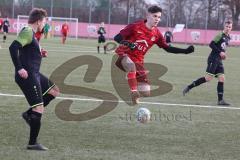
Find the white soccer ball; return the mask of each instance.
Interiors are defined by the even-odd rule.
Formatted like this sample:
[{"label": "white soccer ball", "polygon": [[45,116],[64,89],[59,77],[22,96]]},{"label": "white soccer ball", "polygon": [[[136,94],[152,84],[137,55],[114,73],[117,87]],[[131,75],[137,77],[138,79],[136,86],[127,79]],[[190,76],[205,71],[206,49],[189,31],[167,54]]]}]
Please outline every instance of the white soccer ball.
[{"label": "white soccer ball", "polygon": [[143,108],[139,108],[136,113],[136,117],[138,122],[143,123],[148,123],[146,122],[150,121],[151,115],[151,111],[150,113],[149,109],[145,108],[141,107]]}]

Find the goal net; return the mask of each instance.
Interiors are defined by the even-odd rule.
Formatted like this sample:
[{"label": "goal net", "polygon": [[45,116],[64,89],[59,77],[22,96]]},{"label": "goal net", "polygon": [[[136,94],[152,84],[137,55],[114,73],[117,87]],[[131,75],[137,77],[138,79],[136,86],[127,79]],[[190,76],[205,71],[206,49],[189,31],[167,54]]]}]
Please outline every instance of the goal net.
[{"label": "goal net", "polygon": [[[66,22],[68,24],[69,28],[69,32],[68,36],[73,37],[75,37],[77,40],[78,34],[78,20],[77,18],[73,18],[55,17],[48,17],[48,23],[50,26],[49,32],[50,36],[60,36],[61,34],[61,30],[62,24]],[[28,25],[28,17],[30,16],[22,15],[18,15],[17,20],[17,35],[21,30],[22,28]]]}]

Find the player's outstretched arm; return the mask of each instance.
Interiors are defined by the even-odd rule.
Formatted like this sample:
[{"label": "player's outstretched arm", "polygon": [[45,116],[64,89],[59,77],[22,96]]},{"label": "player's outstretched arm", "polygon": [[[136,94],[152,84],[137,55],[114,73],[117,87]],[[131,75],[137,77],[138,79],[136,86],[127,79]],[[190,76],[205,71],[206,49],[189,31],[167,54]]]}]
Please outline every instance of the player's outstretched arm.
[{"label": "player's outstretched arm", "polygon": [[128,47],[132,50],[136,48],[136,45],[132,42],[126,40],[125,41],[123,37],[120,33],[118,34],[114,37],[114,39],[115,41],[120,44]]},{"label": "player's outstretched arm", "polygon": [[170,53],[179,54],[189,54],[193,52],[194,52],[194,46],[192,45],[188,46],[190,47],[184,48],[186,49],[171,46],[169,46],[165,48],[163,48],[164,50]]},{"label": "player's outstretched arm", "polygon": [[10,46],[9,49],[12,60],[15,67],[17,71],[23,68],[21,62],[19,58],[19,56],[18,52],[21,47],[22,49],[22,46],[18,41],[14,40]]},{"label": "player's outstretched arm", "polygon": [[114,41],[115,41],[120,44],[123,39],[122,35],[120,33],[114,36]]}]

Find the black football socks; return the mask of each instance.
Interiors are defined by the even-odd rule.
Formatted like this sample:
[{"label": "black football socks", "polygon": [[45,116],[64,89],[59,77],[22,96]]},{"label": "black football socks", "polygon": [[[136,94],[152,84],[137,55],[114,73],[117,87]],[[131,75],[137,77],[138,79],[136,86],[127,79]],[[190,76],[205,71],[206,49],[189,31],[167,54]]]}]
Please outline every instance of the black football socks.
[{"label": "black football socks", "polygon": [[45,108],[50,102],[51,101],[55,98],[54,96],[50,94],[47,94],[43,96],[43,100],[44,106]]},{"label": "black football socks", "polygon": [[200,85],[206,82],[206,81],[205,77],[202,77],[198,79],[197,80],[192,82],[193,83],[188,86],[189,88],[190,89],[191,89]]},{"label": "black football socks", "polygon": [[218,100],[219,101],[223,100],[224,86],[224,82],[218,82],[217,88]]},{"label": "black football socks", "polygon": [[29,145],[32,145],[36,144],[38,135],[40,130],[41,124],[41,120],[42,114],[34,111],[31,111],[30,118],[31,118],[30,125],[30,132]]}]

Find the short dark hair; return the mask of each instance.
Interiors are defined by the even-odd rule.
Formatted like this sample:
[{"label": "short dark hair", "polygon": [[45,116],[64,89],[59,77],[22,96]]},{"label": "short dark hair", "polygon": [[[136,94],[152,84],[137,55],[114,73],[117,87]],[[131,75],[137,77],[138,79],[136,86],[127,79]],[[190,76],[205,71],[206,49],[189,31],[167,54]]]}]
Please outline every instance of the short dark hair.
[{"label": "short dark hair", "polygon": [[38,21],[39,20],[43,20],[44,17],[47,17],[47,13],[46,10],[45,10],[41,8],[33,8],[30,12],[28,22],[30,24],[32,24]]},{"label": "short dark hair", "polygon": [[232,20],[226,20],[224,24],[233,24]]},{"label": "short dark hair", "polygon": [[153,13],[162,12],[162,8],[156,5],[149,7],[148,10],[149,13]]}]

